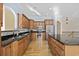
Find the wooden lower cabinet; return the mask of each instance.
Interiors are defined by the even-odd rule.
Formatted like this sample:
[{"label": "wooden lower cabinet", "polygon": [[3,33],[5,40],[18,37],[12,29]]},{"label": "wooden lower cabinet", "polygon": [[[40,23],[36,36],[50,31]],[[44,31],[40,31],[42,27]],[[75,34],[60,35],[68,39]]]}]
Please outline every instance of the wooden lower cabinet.
[{"label": "wooden lower cabinet", "polygon": [[42,36],[43,40],[46,40],[46,33],[44,32],[43,31]]},{"label": "wooden lower cabinet", "polygon": [[31,39],[33,40],[36,40],[36,33],[34,31],[31,35]]},{"label": "wooden lower cabinet", "polygon": [[30,41],[29,36],[28,34],[26,37],[22,38],[23,39],[19,41],[18,44],[18,55],[23,55],[23,54],[26,50],[28,46]]},{"label": "wooden lower cabinet", "polygon": [[30,40],[30,35],[27,35],[28,42],[27,40],[28,44],[27,45],[30,43],[31,39]]},{"label": "wooden lower cabinet", "polygon": [[23,40],[25,39],[22,39],[18,41],[18,55],[22,55],[23,53],[23,48],[24,50],[23,46],[24,48],[23,44],[24,46],[24,41]]},{"label": "wooden lower cabinet", "polygon": [[18,41],[15,41],[11,43],[11,56],[17,56],[18,54]]},{"label": "wooden lower cabinet", "polygon": [[25,37],[24,40],[23,49],[24,47],[23,51],[24,50],[23,54],[24,53],[28,45],[27,46],[28,41],[27,43],[27,37]]},{"label": "wooden lower cabinet", "polygon": [[10,56],[11,54],[11,44],[8,45],[4,47],[2,47],[2,54],[0,55],[5,56]]},{"label": "wooden lower cabinet", "polygon": [[25,52],[28,47],[30,43],[31,39],[30,40],[30,35],[26,35],[28,36],[24,38],[24,45],[23,43],[24,47],[23,48],[25,49],[23,49]]},{"label": "wooden lower cabinet", "polygon": [[52,55],[57,56],[79,56],[79,45],[73,45],[63,44],[60,42],[56,40],[52,37],[49,35],[48,36],[48,43],[50,50],[52,53]]},{"label": "wooden lower cabinet", "polygon": [[18,54],[18,41],[15,41],[10,44],[6,46],[3,46],[1,47],[2,49],[1,55],[4,56],[17,56]]},{"label": "wooden lower cabinet", "polygon": [[79,56],[79,45],[65,45],[65,56]]},{"label": "wooden lower cabinet", "polygon": [[18,54],[18,41],[15,41],[10,44],[6,46],[1,47],[2,49],[2,51],[1,55],[4,56],[17,56]]},{"label": "wooden lower cabinet", "polygon": [[52,55],[57,56],[64,56],[65,54],[64,49],[65,51],[64,45],[52,38],[53,37],[48,36],[48,41],[49,47],[52,53]]},{"label": "wooden lower cabinet", "polygon": [[15,41],[11,43],[6,46],[1,47],[1,55],[4,56],[22,56],[24,52],[25,52],[28,47],[31,40],[29,39],[30,37],[28,34],[27,36],[17,41]]}]

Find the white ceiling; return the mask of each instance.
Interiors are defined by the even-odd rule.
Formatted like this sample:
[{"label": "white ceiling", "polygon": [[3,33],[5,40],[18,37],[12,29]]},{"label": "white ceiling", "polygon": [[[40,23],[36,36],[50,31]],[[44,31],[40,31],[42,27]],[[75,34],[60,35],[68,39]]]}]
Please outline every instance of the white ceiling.
[{"label": "white ceiling", "polygon": [[13,8],[16,13],[24,13],[27,17],[31,19],[38,20],[51,19],[58,19],[56,18],[61,19],[65,17],[75,17],[79,18],[79,3],[6,3],[3,5],[6,5],[12,8]]}]

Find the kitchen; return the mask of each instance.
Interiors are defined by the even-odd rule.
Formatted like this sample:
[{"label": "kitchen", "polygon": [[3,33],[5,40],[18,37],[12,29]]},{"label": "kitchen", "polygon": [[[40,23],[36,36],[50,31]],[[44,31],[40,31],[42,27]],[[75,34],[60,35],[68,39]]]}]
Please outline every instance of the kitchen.
[{"label": "kitchen", "polygon": [[79,38],[78,40],[79,36],[79,27],[78,29],[79,23],[78,25],[79,20],[78,20],[79,18],[78,13],[79,15],[78,11],[79,13],[79,8],[77,6],[79,5],[78,3],[72,4],[74,3],[65,3],[67,4],[61,3],[30,3],[0,3],[0,30],[1,28],[0,34],[1,32],[0,38],[1,36],[0,43],[0,56],[78,56],[79,54]]}]

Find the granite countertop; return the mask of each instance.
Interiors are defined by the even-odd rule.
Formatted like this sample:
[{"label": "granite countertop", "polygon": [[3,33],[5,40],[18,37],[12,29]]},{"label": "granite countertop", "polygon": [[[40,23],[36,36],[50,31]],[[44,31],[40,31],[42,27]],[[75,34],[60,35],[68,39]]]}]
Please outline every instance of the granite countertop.
[{"label": "granite countertop", "polygon": [[60,39],[60,41],[64,43],[64,44],[71,45],[79,45],[79,37],[68,37],[62,36]]},{"label": "granite countertop", "polygon": [[[31,29],[31,32],[38,32],[38,30],[36,29]],[[40,32],[45,32],[45,30],[41,30]]]},{"label": "granite countertop", "polygon": [[[38,31],[30,31],[33,32],[38,33]],[[44,32],[46,31],[41,31],[41,33]]]},{"label": "granite countertop", "polygon": [[[54,39],[65,45],[79,45],[79,37],[72,37],[74,38],[70,37],[61,36],[61,38],[59,39]],[[52,38],[54,38],[53,35],[49,34]]]},{"label": "granite countertop", "polygon": [[3,47],[4,46],[5,46],[15,41],[18,41],[22,39],[22,38],[27,36],[31,31],[30,29],[25,29],[27,28],[23,29],[20,29],[20,28],[17,30],[7,30],[1,31],[1,38],[2,42],[1,42]]},{"label": "granite countertop", "polygon": [[2,41],[2,46],[6,46],[11,43],[15,41],[18,41],[27,36],[29,33],[25,33],[27,34],[17,36],[15,37],[10,38],[7,40]]}]

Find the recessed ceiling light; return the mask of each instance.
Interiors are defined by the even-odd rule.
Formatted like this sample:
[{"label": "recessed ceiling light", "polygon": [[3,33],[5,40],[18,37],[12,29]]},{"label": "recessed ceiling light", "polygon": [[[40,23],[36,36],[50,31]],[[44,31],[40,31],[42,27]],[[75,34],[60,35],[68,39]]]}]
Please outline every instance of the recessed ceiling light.
[{"label": "recessed ceiling light", "polygon": [[52,8],[49,8],[49,10],[52,10]]}]

